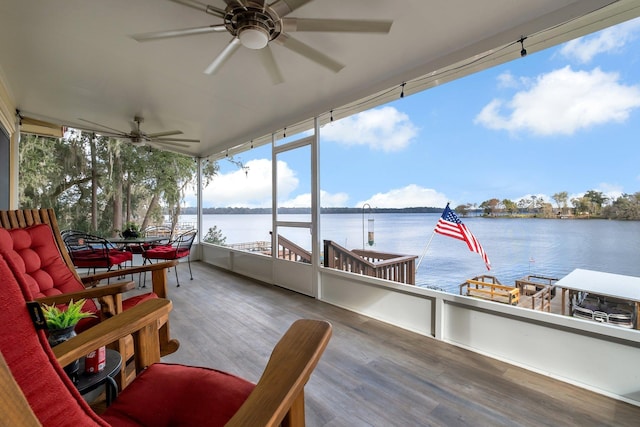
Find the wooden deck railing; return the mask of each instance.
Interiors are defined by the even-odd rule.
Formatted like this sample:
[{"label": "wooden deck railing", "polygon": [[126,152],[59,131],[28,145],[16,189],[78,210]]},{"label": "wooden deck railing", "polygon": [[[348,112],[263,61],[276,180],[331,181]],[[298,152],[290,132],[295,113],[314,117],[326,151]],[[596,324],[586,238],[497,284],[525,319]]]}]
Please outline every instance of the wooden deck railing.
[{"label": "wooden deck railing", "polygon": [[527,308],[535,310],[551,312],[552,286],[544,286],[543,288],[531,296],[531,303],[527,304]]},{"label": "wooden deck railing", "polygon": [[517,305],[520,298],[520,290],[516,287],[506,286],[501,284],[494,276],[483,275],[469,279],[460,285],[460,295],[472,296],[512,305]]},{"label": "wooden deck railing", "polygon": [[555,295],[556,292],[555,285],[558,279],[550,277],[534,275],[529,275],[515,281],[515,285],[520,291],[522,297],[521,306],[535,310],[551,312],[551,300]]},{"label": "wooden deck railing", "polygon": [[306,263],[312,263],[311,252],[303,248],[291,241],[287,239],[280,235],[278,235],[277,238],[278,254],[278,258],[283,259]]},{"label": "wooden deck railing", "polygon": [[419,257],[393,254],[372,251],[354,250],[351,251],[341,246],[330,240],[324,240],[324,266],[341,270],[365,275],[393,281],[406,284],[415,285],[415,260]]}]

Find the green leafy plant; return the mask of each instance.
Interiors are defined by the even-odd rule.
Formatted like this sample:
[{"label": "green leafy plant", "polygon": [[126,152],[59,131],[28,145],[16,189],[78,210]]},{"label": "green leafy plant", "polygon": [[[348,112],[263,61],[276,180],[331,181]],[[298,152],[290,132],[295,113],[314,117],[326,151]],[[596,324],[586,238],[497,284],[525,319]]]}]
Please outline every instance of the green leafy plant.
[{"label": "green leafy plant", "polygon": [[43,304],[43,310],[45,319],[48,329],[64,329],[76,325],[82,318],[97,317],[93,314],[88,312],[83,312],[81,311],[86,301],[84,298],[74,302],[72,299],[65,310],[62,310],[58,307],[54,305],[49,305]]},{"label": "green leafy plant", "polygon": [[212,243],[220,245],[225,245],[226,241],[226,237],[223,235],[221,230],[214,225],[213,227],[209,229],[207,233],[203,239],[204,242]]},{"label": "green leafy plant", "polygon": [[140,232],[140,228],[139,227],[136,223],[132,222],[127,222],[124,226],[123,230],[122,230],[121,234],[123,238],[132,238],[139,237]]}]

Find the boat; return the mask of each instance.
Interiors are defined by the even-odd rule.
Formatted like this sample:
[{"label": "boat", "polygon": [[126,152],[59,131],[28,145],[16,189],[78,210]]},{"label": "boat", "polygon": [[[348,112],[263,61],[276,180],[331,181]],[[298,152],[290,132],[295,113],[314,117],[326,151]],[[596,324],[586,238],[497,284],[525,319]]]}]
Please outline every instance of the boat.
[{"label": "boat", "polygon": [[[577,269],[562,279],[539,275],[528,275],[516,280],[514,286],[502,284],[496,277],[488,275],[477,276],[467,280],[460,285],[460,294],[536,310],[571,316],[577,318],[630,329],[640,329],[638,318],[640,303],[640,278],[589,270]],[[557,298],[558,291],[562,297]]]},{"label": "boat", "polygon": [[638,317],[640,302],[640,277],[629,276],[582,269],[576,269],[555,284],[563,290],[562,300],[566,299],[565,293],[568,293],[569,312],[571,316],[582,319],[627,328],[640,329]]}]

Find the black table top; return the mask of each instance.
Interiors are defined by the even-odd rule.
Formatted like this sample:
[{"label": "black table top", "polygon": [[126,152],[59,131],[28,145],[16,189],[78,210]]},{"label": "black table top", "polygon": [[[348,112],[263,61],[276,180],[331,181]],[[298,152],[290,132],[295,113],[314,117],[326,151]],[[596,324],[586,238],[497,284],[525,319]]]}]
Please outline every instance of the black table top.
[{"label": "black table top", "polygon": [[85,359],[84,357],[80,359],[80,368],[78,372],[78,379],[74,386],[82,393],[85,393],[90,391],[105,383],[107,377],[113,377],[120,371],[122,363],[122,357],[116,350],[106,349],[106,358],[105,369],[97,373],[85,373]]}]

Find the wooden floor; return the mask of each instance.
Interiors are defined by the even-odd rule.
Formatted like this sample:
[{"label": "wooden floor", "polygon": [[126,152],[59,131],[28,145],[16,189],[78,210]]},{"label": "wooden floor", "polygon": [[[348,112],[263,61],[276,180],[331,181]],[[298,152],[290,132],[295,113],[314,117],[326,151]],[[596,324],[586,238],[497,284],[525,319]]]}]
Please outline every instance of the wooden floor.
[{"label": "wooden floor", "polygon": [[181,348],[163,361],[214,367],[257,381],[273,346],[289,325],[297,318],[319,318],[329,320],[334,326],[333,338],[306,388],[307,426],[614,426],[640,426],[640,408],[608,398],[442,342],[397,328],[280,288],[253,281],[201,263],[193,263],[194,281],[189,281],[187,265],[181,264],[179,270],[182,286],[176,289],[173,271],[169,274],[171,286],[169,293],[174,304],[171,320],[172,335],[181,341]]}]

